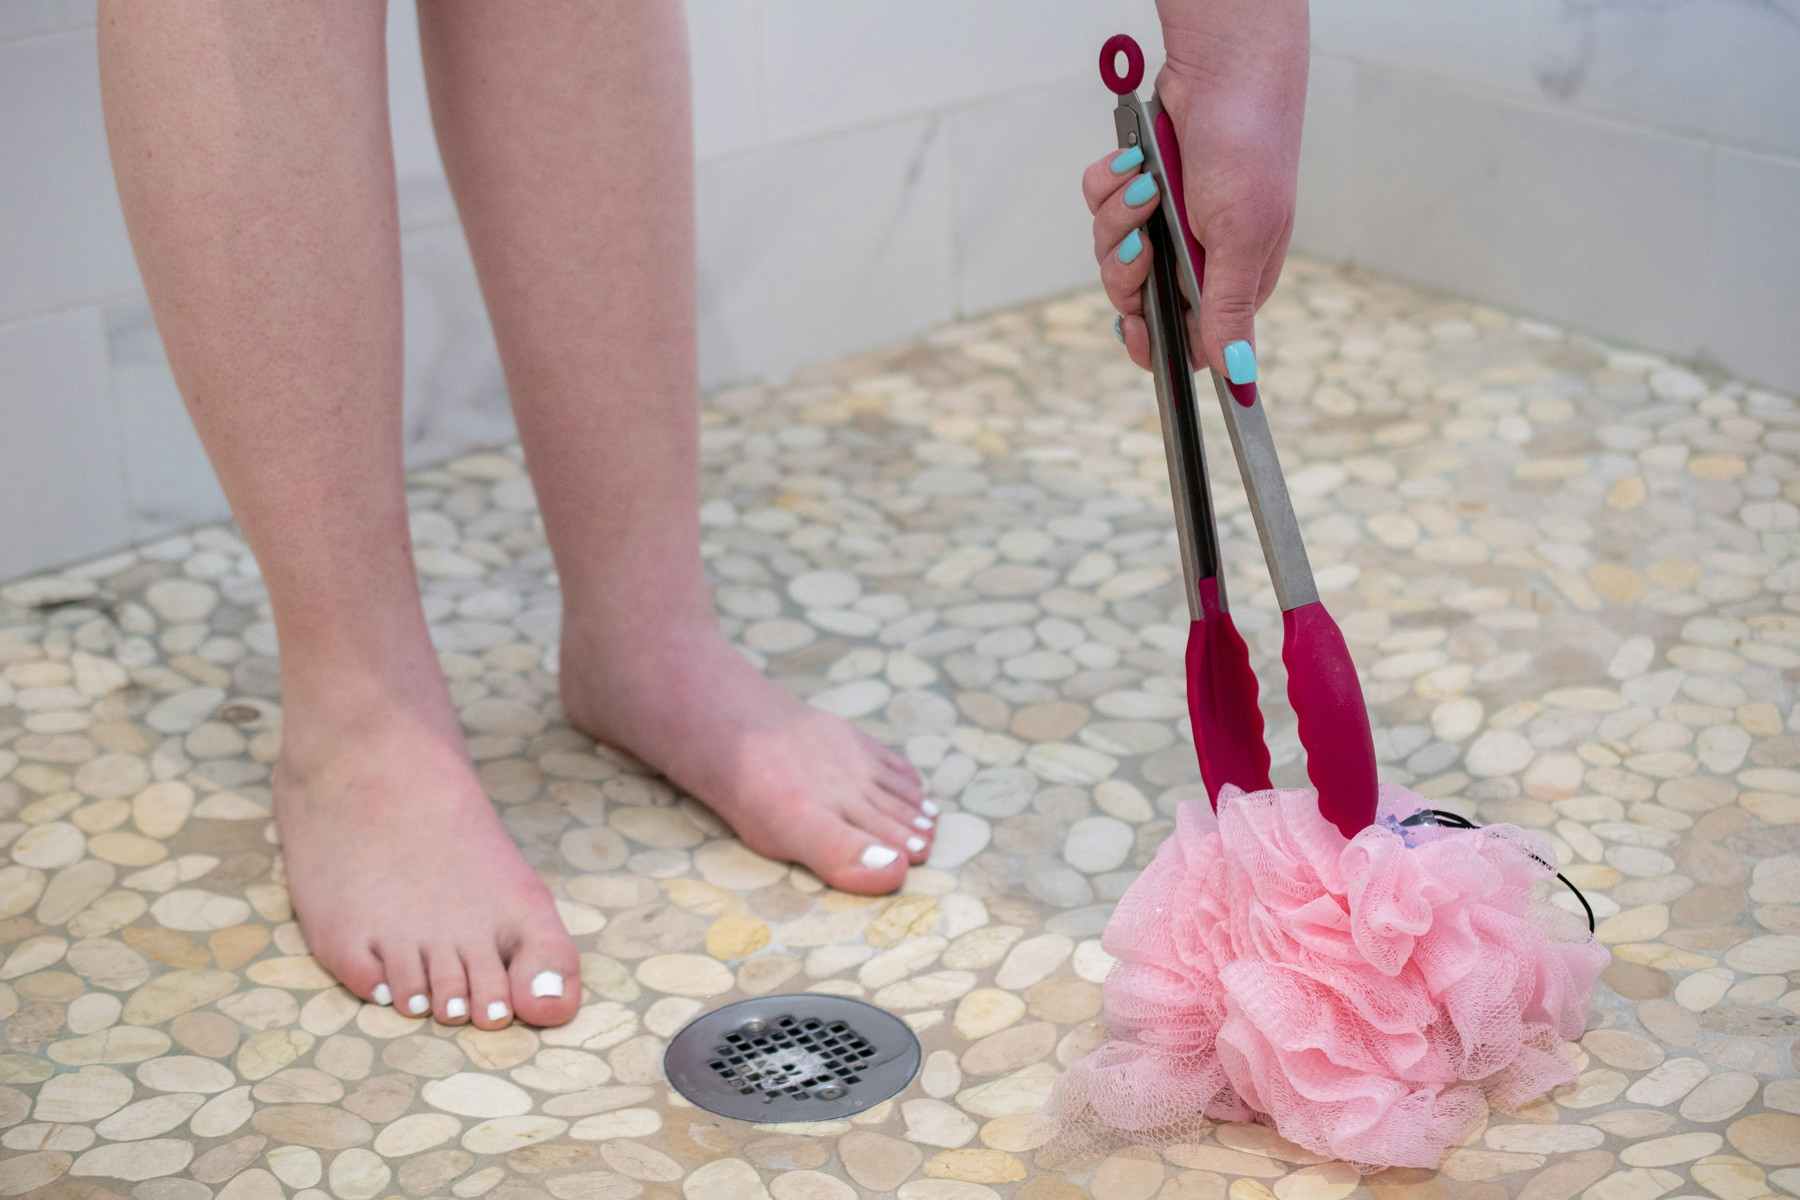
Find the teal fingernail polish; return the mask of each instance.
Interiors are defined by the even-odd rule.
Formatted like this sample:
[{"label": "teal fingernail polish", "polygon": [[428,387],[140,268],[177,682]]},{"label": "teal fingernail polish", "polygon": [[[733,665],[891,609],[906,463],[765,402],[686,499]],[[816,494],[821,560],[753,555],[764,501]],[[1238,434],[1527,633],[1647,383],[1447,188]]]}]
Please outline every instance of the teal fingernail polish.
[{"label": "teal fingernail polish", "polygon": [[1141,165],[1144,161],[1144,155],[1141,147],[1134,146],[1123,151],[1113,158],[1109,164],[1111,172],[1116,175],[1121,175]]},{"label": "teal fingernail polish", "polygon": [[1117,257],[1121,263],[1128,264],[1134,261],[1142,251],[1143,245],[1139,231],[1133,229],[1119,245],[1117,252]]},{"label": "teal fingernail polish", "polygon": [[1140,206],[1157,194],[1157,184],[1151,175],[1139,175],[1124,191],[1124,201],[1131,206]]},{"label": "teal fingernail polish", "polygon": [[1257,381],[1257,363],[1254,351],[1247,341],[1238,340],[1227,344],[1223,349],[1227,377],[1232,384],[1247,384]]}]

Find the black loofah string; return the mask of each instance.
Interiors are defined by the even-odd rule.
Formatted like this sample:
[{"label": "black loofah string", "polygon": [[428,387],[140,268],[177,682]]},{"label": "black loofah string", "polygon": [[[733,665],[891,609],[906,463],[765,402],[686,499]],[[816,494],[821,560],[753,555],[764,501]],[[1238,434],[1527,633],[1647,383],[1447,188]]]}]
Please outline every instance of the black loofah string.
[{"label": "black loofah string", "polygon": [[[1400,825],[1412,827],[1431,824],[1463,829],[1478,829],[1483,828],[1459,814],[1445,810],[1423,809],[1400,821]],[[1587,916],[1590,934],[1596,931],[1596,919],[1593,909],[1580,890],[1549,862],[1527,849],[1527,854],[1547,869],[1552,870],[1577,898]]]}]

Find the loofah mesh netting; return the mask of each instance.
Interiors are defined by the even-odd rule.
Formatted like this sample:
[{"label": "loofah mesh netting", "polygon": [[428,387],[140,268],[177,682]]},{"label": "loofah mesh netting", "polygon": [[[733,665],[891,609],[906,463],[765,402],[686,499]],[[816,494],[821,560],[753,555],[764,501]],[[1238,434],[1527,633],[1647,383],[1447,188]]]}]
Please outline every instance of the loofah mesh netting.
[{"label": "loofah mesh netting", "polygon": [[1517,827],[1455,828],[1401,825],[1425,803],[1400,787],[1382,787],[1378,822],[1348,841],[1319,815],[1310,789],[1222,793],[1217,819],[1202,800],[1182,806],[1173,833],[1118,905],[1102,944],[1117,961],[1104,986],[1108,1041],[1067,1071],[1052,1101],[1067,1146],[1111,1140],[1158,1143],[1190,1140],[1203,1121],[1262,1121],[1302,1148],[1367,1167],[1434,1166],[1493,1106],[1513,1108],[1574,1077],[1558,1046],[1582,1035],[1590,991],[1610,956],[1575,918],[1533,898],[1552,870],[1549,849]]}]

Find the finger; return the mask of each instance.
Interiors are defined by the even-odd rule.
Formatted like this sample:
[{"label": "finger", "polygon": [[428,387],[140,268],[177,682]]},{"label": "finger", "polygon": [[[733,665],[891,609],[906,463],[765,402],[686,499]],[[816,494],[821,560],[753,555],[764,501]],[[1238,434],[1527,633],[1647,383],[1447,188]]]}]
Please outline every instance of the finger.
[{"label": "finger", "polygon": [[1143,308],[1143,289],[1151,268],[1152,248],[1149,240],[1140,230],[1131,230],[1100,259],[1101,281],[1115,310],[1127,314],[1140,314]]},{"label": "finger", "polygon": [[1272,248],[1273,237],[1246,236],[1228,228],[1209,230],[1213,240],[1201,240],[1206,249],[1205,278],[1201,294],[1200,333],[1208,365],[1223,372],[1233,384],[1255,383],[1257,375],[1254,347],[1254,318],[1257,310],[1263,266]]},{"label": "finger", "polygon": [[1090,213],[1095,213],[1104,201],[1141,169],[1144,160],[1141,148],[1111,151],[1085,168],[1082,178],[1082,188]]},{"label": "finger", "polygon": [[1120,323],[1120,333],[1127,352],[1132,362],[1142,369],[1150,370],[1150,343],[1146,321],[1140,316],[1128,315],[1123,317]]},{"label": "finger", "polygon": [[1093,227],[1095,252],[1098,257],[1119,245],[1131,232],[1142,228],[1158,208],[1161,200],[1160,190],[1153,176],[1138,173],[1125,182],[1104,200],[1094,215]]}]

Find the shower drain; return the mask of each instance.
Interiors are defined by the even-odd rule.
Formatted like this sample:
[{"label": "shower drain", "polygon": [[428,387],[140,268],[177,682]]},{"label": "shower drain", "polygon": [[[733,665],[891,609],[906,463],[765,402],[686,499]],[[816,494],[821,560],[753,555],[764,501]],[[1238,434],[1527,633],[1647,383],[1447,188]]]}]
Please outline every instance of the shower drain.
[{"label": "shower drain", "polygon": [[829,1120],[863,1111],[898,1093],[911,1081],[921,1062],[918,1039],[903,1021],[880,1008],[844,997],[808,993],[748,999],[702,1015],[678,1032],[665,1052],[665,1072],[672,1085],[690,1102],[716,1114],[754,1123]]}]

